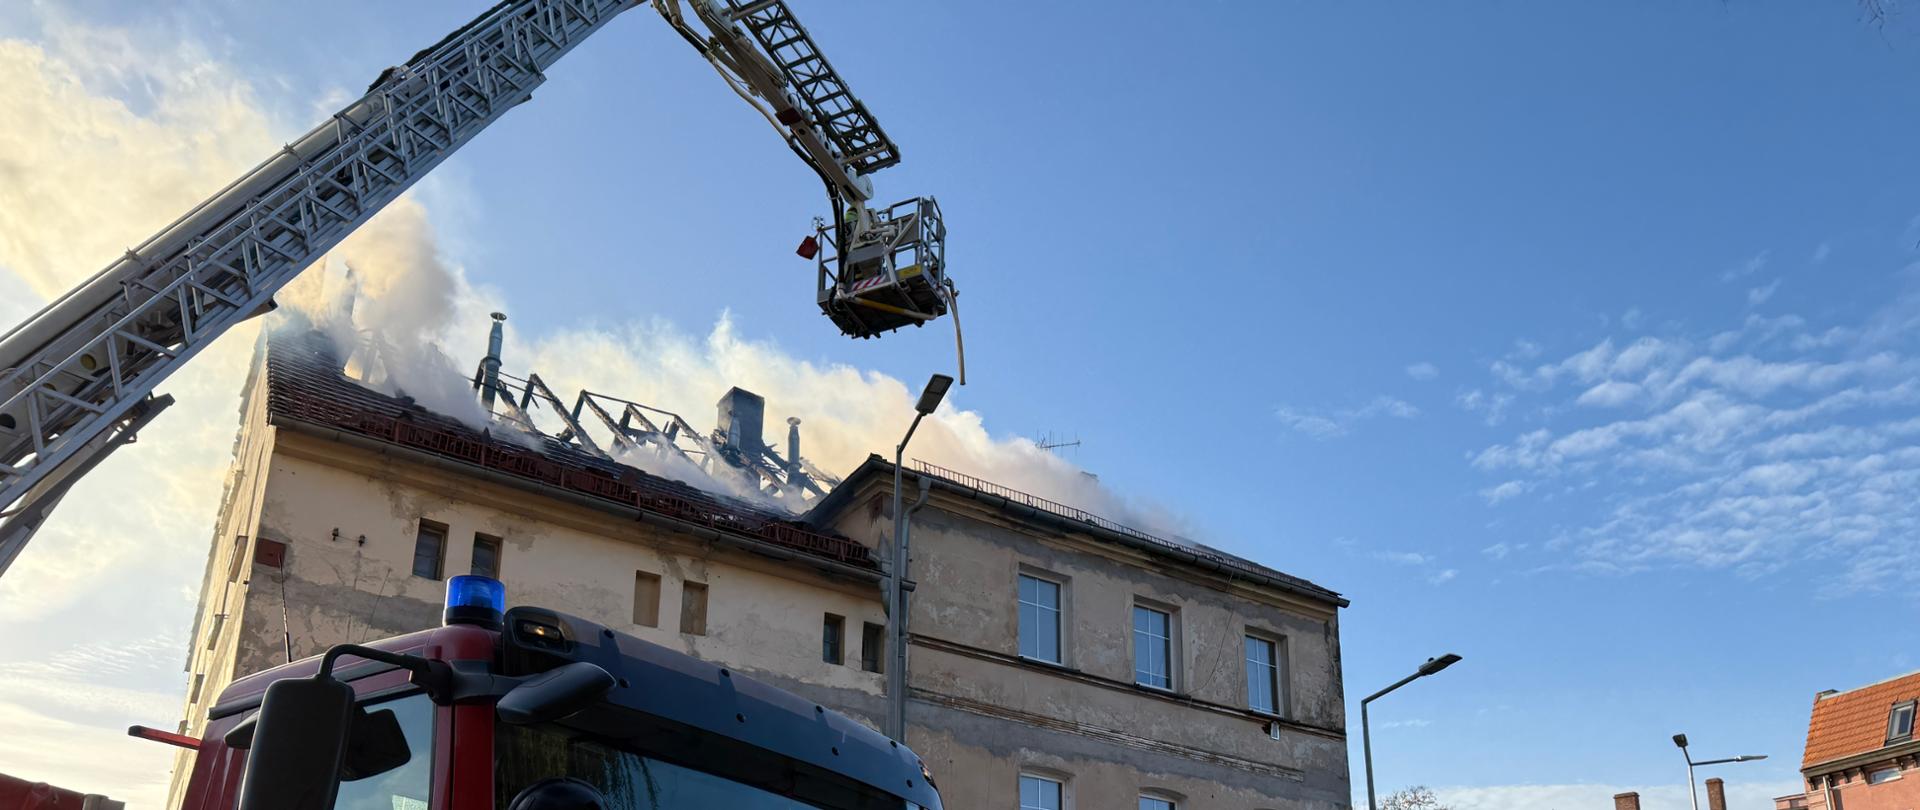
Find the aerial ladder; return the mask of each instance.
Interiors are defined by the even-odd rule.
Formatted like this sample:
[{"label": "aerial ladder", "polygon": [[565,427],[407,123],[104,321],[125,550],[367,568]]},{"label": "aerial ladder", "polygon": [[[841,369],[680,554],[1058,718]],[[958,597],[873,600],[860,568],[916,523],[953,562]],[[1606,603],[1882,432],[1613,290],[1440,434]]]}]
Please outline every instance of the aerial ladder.
[{"label": "aerial ladder", "polygon": [[676,0],[504,0],[407,62],[383,72],[364,95],[0,338],[0,575],[73,484],[173,403],[155,387],[234,325],[271,310],[273,294],[510,109],[528,100],[555,62],[622,12],[650,4],[720,72],[730,87],[762,113],[825,184],[833,212],[832,225],[819,220],[800,252],[819,262],[817,303],[848,336],[867,338],[945,315],[956,296],[944,265],[944,226],[932,197],[873,207],[872,173],[900,162],[899,150],[828,62],[782,0]]}]

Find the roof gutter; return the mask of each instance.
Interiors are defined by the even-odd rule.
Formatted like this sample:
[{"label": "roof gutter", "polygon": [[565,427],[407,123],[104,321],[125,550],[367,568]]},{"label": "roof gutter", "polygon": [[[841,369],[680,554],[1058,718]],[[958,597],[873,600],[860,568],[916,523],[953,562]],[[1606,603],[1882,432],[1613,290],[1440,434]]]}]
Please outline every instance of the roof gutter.
[{"label": "roof gutter", "polygon": [[1867,766],[1885,760],[1920,754],[1920,738],[1868,751],[1835,758],[1803,767],[1800,772],[1806,777],[1828,774]]},{"label": "roof gutter", "polygon": [[877,584],[882,580],[881,572],[827,560],[754,538],[730,533],[664,515],[595,498],[497,471],[475,466],[358,434],[294,418],[268,413],[268,424],[300,434],[353,447],[397,459],[525,491],[590,509],[632,519],[642,523],[762,556],[787,561],[797,561],[831,575]]},{"label": "roof gutter", "polygon": [[933,488],[983,503],[1026,520],[1067,531],[1082,532],[1157,556],[1169,557],[1191,566],[1222,574],[1230,578],[1250,581],[1344,608],[1351,604],[1346,598],[1305,588],[1288,581],[1228,567],[1216,561],[1180,548],[1153,544],[1097,525],[1074,520],[934,476],[910,469],[902,471],[924,481],[931,481]]}]

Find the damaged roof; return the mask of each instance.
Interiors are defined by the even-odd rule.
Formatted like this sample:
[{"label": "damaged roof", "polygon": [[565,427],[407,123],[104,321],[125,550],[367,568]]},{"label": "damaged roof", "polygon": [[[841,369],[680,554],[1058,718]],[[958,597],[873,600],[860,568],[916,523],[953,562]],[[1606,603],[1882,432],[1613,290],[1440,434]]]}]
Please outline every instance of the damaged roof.
[{"label": "damaged roof", "polygon": [[[1132,547],[1164,559],[1245,579],[1345,608],[1351,603],[1337,592],[1307,580],[1198,543],[1168,540],[1106,519],[1092,513],[917,460],[902,470],[907,479],[916,482],[924,475],[935,488],[984,503],[1030,523],[1050,525],[1063,530],[1081,532],[1106,541]],[[894,465],[877,455],[872,455],[839,486],[815,504],[805,517],[815,527],[829,526],[838,512],[851,504],[854,493],[870,477],[881,476],[890,481]],[[903,482],[903,489],[910,492],[913,486]]]},{"label": "damaged roof", "polygon": [[792,550],[810,556],[871,570],[879,567],[867,548],[850,539],[814,529],[775,509],[716,494],[600,458],[550,436],[540,435],[538,449],[497,437],[415,404],[411,399],[391,396],[362,386],[343,373],[344,363],[325,334],[289,324],[267,330],[265,339],[268,418],[278,426],[291,421],[352,434],[454,462],[528,486],[555,488],[613,506],[630,508]]},{"label": "damaged roof", "polygon": [[1890,722],[1895,707],[1920,702],[1920,671],[1843,692],[1824,693],[1816,698],[1811,713],[1802,767],[1809,775],[1824,770],[1817,766],[1880,751],[1885,748],[1909,744],[1915,739],[1910,729],[1906,736],[1891,738]]}]

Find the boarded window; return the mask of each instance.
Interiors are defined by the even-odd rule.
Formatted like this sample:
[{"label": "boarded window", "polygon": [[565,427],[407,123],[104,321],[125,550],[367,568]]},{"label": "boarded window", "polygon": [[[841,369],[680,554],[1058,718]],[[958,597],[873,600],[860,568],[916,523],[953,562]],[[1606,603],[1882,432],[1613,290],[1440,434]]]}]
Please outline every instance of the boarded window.
[{"label": "boarded window", "polygon": [[861,662],[863,670],[876,673],[883,672],[883,660],[885,652],[885,626],[872,623],[864,623],[862,635],[862,655]]},{"label": "boarded window", "polygon": [[707,584],[690,582],[683,583],[680,629],[682,633],[697,635],[705,635],[707,631],[708,589]]},{"label": "boarded window", "polygon": [[657,628],[660,597],[660,579],[659,575],[643,571],[636,571],[633,595],[633,622],[638,625]]},{"label": "boarded window", "polygon": [[822,647],[822,659],[829,664],[842,664],[844,660],[844,617],[832,614],[825,614],[823,622]]},{"label": "boarded window", "polygon": [[476,533],[474,541],[470,574],[498,579],[500,575],[502,544],[501,538]]},{"label": "boarded window", "polygon": [[416,576],[437,580],[442,578],[443,564],[447,533],[447,526],[422,519],[418,526],[412,572]]}]

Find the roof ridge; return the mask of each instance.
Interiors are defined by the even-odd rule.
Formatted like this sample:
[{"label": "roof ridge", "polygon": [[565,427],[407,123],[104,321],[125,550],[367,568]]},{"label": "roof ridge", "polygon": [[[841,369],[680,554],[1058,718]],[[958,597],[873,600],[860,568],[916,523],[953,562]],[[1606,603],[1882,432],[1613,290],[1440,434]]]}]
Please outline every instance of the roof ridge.
[{"label": "roof ridge", "polygon": [[1902,674],[1888,677],[1880,680],[1843,690],[1831,690],[1825,693],[1816,695],[1816,703],[1826,700],[1847,695],[1864,690],[1920,675],[1920,669],[1915,669]]}]

